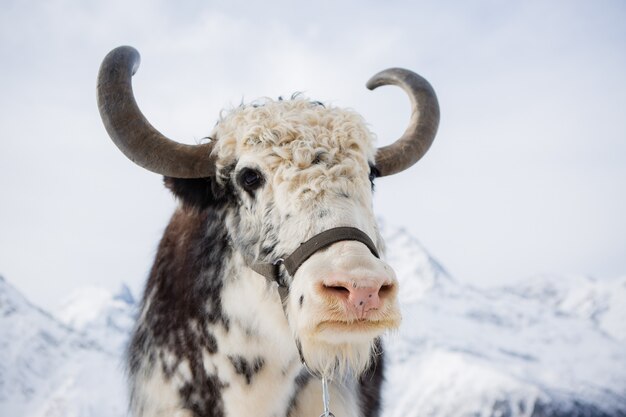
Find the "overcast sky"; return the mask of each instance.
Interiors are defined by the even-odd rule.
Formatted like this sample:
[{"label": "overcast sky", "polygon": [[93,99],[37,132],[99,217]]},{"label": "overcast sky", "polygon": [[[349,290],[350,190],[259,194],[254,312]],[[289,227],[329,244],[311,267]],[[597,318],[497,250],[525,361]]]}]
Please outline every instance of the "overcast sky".
[{"label": "overcast sky", "polygon": [[0,273],[36,302],[51,308],[73,288],[95,284],[115,289],[123,280],[138,292],[146,276],[160,236],[175,204],[158,177],[132,164],[115,148],[102,127],[95,101],[95,80],[100,61],[110,49],[123,44],[134,45],[142,55],[142,64],[134,80],[136,98],[145,114],[165,135],[193,144],[209,133],[221,109],[264,96],[276,97],[302,91],[310,98],[355,109],[365,116],[382,145],[401,135],[409,118],[409,102],[399,88],[385,87],[370,93],[363,85],[372,74],[391,66],[407,67],[427,77],[438,93],[442,115],[439,133],[429,153],[413,169],[378,181],[374,209],[387,223],[407,227],[459,281],[478,284],[506,283],[541,273],[587,274],[602,278],[626,274],[626,7],[623,1],[440,1],[436,2],[360,1],[265,1],[252,4],[241,1],[1,1],[0,7]]}]

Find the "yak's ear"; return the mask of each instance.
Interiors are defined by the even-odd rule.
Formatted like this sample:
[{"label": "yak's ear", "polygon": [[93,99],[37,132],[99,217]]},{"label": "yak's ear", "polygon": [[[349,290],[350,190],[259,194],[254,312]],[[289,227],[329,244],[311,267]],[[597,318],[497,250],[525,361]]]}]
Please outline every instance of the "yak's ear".
[{"label": "yak's ear", "polygon": [[167,177],[164,177],[164,184],[186,207],[200,209],[204,209],[221,200],[225,197],[225,191],[222,187],[218,185],[213,177],[186,179]]}]

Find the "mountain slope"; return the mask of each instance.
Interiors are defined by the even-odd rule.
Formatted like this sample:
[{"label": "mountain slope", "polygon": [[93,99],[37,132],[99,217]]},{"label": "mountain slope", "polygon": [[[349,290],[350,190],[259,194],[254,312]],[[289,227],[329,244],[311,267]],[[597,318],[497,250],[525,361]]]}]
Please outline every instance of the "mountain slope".
[{"label": "mountain slope", "polygon": [[122,416],[126,414],[125,384],[120,363],[120,351],[102,346],[87,334],[76,331],[30,303],[0,276],[0,416],[52,417],[111,417]]},{"label": "mountain slope", "polygon": [[387,338],[387,349],[391,362],[385,399],[388,416],[626,416],[626,343],[623,324],[626,320],[626,278],[607,281],[598,281],[584,277],[535,277],[515,286],[480,290],[454,281],[405,233],[397,229],[387,232],[388,251],[393,255],[388,259],[397,272],[407,268],[407,259],[423,259],[412,268],[420,273],[399,273],[402,310],[405,321],[399,334]]}]

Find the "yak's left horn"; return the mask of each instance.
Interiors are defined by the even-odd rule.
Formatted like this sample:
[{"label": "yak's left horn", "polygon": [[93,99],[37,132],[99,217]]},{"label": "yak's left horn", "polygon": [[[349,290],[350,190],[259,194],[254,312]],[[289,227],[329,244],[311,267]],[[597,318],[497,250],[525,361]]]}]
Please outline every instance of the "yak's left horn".
[{"label": "yak's left horn", "polygon": [[123,46],[111,51],[104,59],[99,71],[97,86],[97,98],[100,114],[109,135],[118,148],[131,160],[142,167],[165,176],[180,178],[197,178],[214,176],[215,166],[211,153],[214,144],[188,145],[179,143],[169,139],[159,132],[148,122],[139,109],[133,95],[131,79],[139,66],[140,58],[139,54],[133,47]]},{"label": "yak's left horn", "polygon": [[408,168],[417,162],[427,152],[435,137],[440,117],[438,101],[435,92],[429,83],[422,77],[408,70],[399,68],[392,68],[380,72],[371,78],[366,85],[368,89],[372,90],[383,85],[396,85],[402,88],[409,96],[412,106],[412,111],[410,123],[402,136],[392,144],[378,149],[376,155],[376,166],[382,176],[392,175]]}]

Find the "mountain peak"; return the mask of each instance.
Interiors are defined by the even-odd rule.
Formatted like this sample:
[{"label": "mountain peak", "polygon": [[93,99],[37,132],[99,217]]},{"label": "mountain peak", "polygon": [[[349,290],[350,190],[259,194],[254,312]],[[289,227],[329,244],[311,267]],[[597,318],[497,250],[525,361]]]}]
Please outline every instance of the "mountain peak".
[{"label": "mountain peak", "polygon": [[404,228],[391,226],[380,220],[381,235],[385,238],[386,250],[386,259],[395,271],[400,285],[399,297],[402,302],[410,302],[418,300],[433,289],[454,286],[456,282],[440,263],[425,249],[421,243]]},{"label": "mountain peak", "polygon": [[136,300],[132,293],[130,289],[126,284],[122,283],[120,287],[114,295],[112,299],[125,303],[130,306],[136,305]]}]

